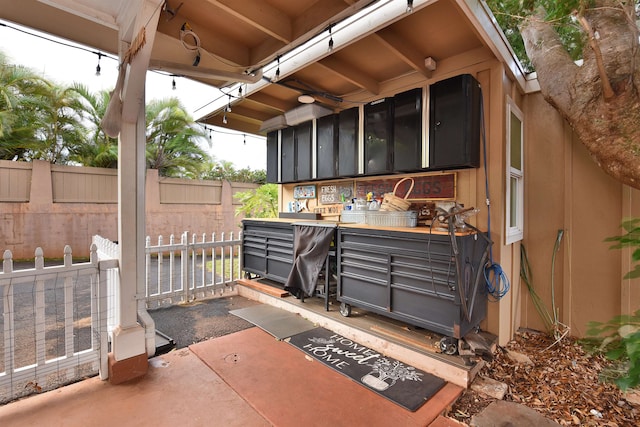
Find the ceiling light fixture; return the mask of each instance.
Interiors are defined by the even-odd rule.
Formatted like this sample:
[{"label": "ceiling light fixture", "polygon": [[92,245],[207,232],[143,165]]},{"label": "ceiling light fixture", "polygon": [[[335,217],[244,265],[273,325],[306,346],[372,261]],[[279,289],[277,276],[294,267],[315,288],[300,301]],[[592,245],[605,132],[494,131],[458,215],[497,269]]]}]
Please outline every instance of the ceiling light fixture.
[{"label": "ceiling light fixture", "polygon": [[298,100],[300,103],[307,104],[311,104],[315,102],[315,98],[312,96],[308,94],[303,94],[299,96],[298,95]]}]

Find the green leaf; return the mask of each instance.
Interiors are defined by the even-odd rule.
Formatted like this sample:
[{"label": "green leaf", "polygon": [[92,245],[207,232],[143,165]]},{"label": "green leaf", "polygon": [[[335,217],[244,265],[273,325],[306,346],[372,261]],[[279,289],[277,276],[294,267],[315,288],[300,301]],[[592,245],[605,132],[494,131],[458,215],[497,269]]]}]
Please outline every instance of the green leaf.
[{"label": "green leaf", "polygon": [[622,358],[625,354],[625,349],[621,347],[619,347],[611,350],[606,353],[606,357],[611,360],[618,360]]},{"label": "green leaf", "polygon": [[623,279],[635,279],[640,277],[640,265],[636,265],[634,269],[626,274],[627,275],[623,276]]}]

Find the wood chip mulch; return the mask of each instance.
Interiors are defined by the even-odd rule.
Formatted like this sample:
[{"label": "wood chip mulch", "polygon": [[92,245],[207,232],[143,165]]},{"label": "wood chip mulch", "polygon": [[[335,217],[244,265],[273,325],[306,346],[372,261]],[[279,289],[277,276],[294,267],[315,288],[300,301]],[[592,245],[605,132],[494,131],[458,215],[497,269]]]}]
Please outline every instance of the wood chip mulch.
[{"label": "wood chip mulch", "polygon": [[[478,375],[508,384],[508,390],[504,400],[526,405],[562,425],[603,426],[640,426],[640,407],[626,400],[624,394],[615,385],[604,383],[599,380],[600,373],[610,363],[602,355],[590,355],[575,339],[568,337],[553,345],[554,341],[548,335],[534,331],[524,331],[518,333],[515,339],[504,348],[499,347],[492,362],[487,362]],[[495,400],[481,393],[468,389],[453,406],[447,416],[468,424],[472,416],[478,413]],[[515,362],[509,355],[511,351],[528,357],[532,363]]]}]

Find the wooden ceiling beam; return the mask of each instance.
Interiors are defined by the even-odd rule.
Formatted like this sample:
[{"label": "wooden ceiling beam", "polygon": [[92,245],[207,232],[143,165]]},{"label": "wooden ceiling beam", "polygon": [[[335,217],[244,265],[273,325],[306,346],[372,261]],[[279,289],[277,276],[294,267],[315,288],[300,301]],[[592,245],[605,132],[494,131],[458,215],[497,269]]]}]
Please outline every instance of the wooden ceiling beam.
[{"label": "wooden ceiling beam", "polygon": [[246,23],[272,37],[286,44],[290,43],[293,39],[292,34],[292,22],[284,13],[272,7],[267,3],[261,0],[256,2],[231,0],[210,0],[211,4],[215,5],[236,18]]},{"label": "wooden ceiling beam", "polygon": [[[206,52],[201,53],[205,56],[208,52],[240,67],[247,67],[251,65],[250,60],[250,52],[248,47],[220,34],[214,33],[207,29],[194,23],[190,25],[192,31],[197,35],[200,40],[200,48]],[[160,19],[158,25],[158,31],[170,37],[176,39],[180,44],[180,32],[184,23],[189,21],[187,17],[178,14],[175,19],[168,20]],[[189,45],[193,45],[194,41],[190,37],[185,40]]]},{"label": "wooden ceiling beam", "polygon": [[331,24],[334,24],[342,18],[337,18],[345,15],[343,13],[348,6],[346,2],[342,0],[325,0],[317,2],[294,20],[293,25],[293,33],[295,37],[300,37],[312,32],[314,35],[326,28]]},{"label": "wooden ceiling beam", "polygon": [[227,117],[228,124],[223,123],[223,115],[217,115],[208,118],[202,123],[208,124],[222,128],[232,130],[238,132],[244,132],[248,134],[260,135],[259,130],[261,125],[262,124],[254,121],[246,121],[239,117],[232,117],[231,119],[229,114]]},{"label": "wooden ceiling beam", "polygon": [[418,49],[411,45],[410,41],[402,37],[392,30],[393,29],[385,28],[371,35],[381,43],[391,50],[393,54],[412,68],[422,74],[427,78],[431,78],[432,74],[432,70],[427,69],[425,66],[425,56],[420,53]]},{"label": "wooden ceiling beam", "polygon": [[356,86],[366,90],[375,95],[380,93],[379,83],[360,69],[358,69],[336,58],[332,55],[320,60],[317,64],[332,72]]},{"label": "wooden ceiling beam", "polygon": [[247,101],[254,102],[265,106],[281,113],[283,113],[290,108],[290,104],[287,102],[282,100],[266,94],[262,92],[257,92],[252,94],[246,98]]},{"label": "wooden ceiling beam", "polygon": [[274,116],[270,114],[265,112],[255,110],[248,107],[244,105],[245,101],[244,100],[240,103],[236,104],[232,104],[231,108],[231,112],[227,112],[227,117],[231,117],[232,114],[234,118],[235,117],[244,117],[251,121],[255,121],[260,123],[265,120],[269,119]]}]

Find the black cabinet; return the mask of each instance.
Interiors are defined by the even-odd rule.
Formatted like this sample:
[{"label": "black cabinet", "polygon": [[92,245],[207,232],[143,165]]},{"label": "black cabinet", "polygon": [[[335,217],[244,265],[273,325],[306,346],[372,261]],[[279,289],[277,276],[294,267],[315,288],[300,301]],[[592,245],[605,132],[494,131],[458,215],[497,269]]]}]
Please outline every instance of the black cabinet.
[{"label": "black cabinet", "polygon": [[481,91],[480,86],[474,77],[468,74],[464,74],[430,85],[429,169],[437,170],[478,167],[480,159],[480,124]]},{"label": "black cabinet", "polygon": [[280,182],[284,183],[308,180],[312,178],[311,156],[312,150],[312,126],[311,122],[306,122],[294,127],[285,128],[281,130],[280,172],[281,176]]},{"label": "black cabinet", "polygon": [[479,325],[486,315],[487,297],[484,284],[483,266],[486,261],[489,240],[482,234],[471,234],[452,237],[446,234],[439,234],[339,227],[337,240],[338,263],[338,300],[345,304],[353,305],[455,338],[460,338]]},{"label": "black cabinet", "polygon": [[278,131],[272,131],[267,134],[266,145],[266,162],[267,160],[266,168],[266,179],[267,183],[279,183],[278,169],[279,171],[279,159],[278,136]]},{"label": "black cabinet", "polygon": [[337,173],[337,143],[338,115],[330,115],[317,119],[316,127],[316,177],[319,179],[330,179],[336,177]]},{"label": "black cabinet", "polygon": [[364,110],[364,139],[365,174],[373,174],[416,171],[422,169],[422,90],[418,88],[395,95],[393,98],[385,98],[365,105]]},{"label": "black cabinet", "polygon": [[358,139],[359,117],[359,109],[356,107],[350,109],[341,111],[338,115],[338,162],[337,176],[345,177],[358,175]]},{"label": "black cabinet", "polygon": [[280,159],[281,181],[283,183],[295,181],[295,164],[296,160],[295,143],[295,133],[294,128],[290,127],[281,130],[281,148]]},{"label": "black cabinet", "polygon": [[418,170],[422,168],[422,89],[415,89],[396,95],[393,100],[393,168],[394,172],[413,171]]},{"label": "black cabinet", "polygon": [[296,155],[296,172],[295,181],[304,181],[312,179],[312,122],[308,121],[294,127]]},{"label": "black cabinet", "polygon": [[393,98],[384,98],[364,105],[364,174],[369,175],[387,173],[391,172],[392,164],[392,152],[391,148],[392,132],[392,114]]},{"label": "black cabinet", "polygon": [[293,264],[294,233],[292,223],[284,222],[245,219],[242,223],[243,228],[242,241],[242,268],[246,273],[253,274],[269,279],[281,284],[285,284]]}]

